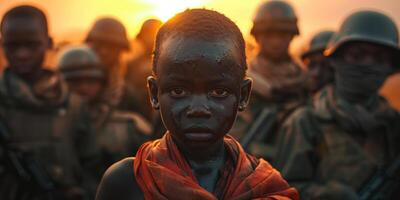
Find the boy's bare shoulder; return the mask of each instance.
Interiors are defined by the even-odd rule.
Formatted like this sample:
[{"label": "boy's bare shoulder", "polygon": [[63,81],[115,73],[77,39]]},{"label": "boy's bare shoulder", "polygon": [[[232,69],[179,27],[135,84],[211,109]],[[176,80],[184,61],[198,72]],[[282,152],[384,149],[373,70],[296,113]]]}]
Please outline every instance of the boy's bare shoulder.
[{"label": "boy's bare shoulder", "polygon": [[110,166],[104,174],[100,183],[97,191],[96,200],[101,200],[122,199],[120,200],[129,199],[143,199],[143,194],[138,185],[137,184],[134,174],[133,166],[135,158],[134,157],[130,157],[122,160]]}]

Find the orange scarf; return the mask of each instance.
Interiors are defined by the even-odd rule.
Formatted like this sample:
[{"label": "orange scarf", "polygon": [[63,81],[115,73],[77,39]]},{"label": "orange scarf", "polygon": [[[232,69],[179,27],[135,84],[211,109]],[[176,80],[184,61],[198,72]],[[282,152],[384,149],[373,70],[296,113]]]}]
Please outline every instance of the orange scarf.
[{"label": "orange scarf", "polygon": [[[201,200],[217,200],[216,196],[202,188],[198,183],[183,155],[182,155],[168,132],[161,139],[143,144],[137,152],[134,164],[134,172],[137,182],[144,194],[146,200],[162,200],[167,199],[182,200],[186,199]],[[225,136],[224,141],[228,153],[235,161],[231,168],[231,172],[227,174],[226,180],[222,180],[224,184],[221,195],[222,199],[236,200],[243,199],[278,199],[298,199],[298,194],[296,190],[290,187],[284,179],[280,176],[279,172],[272,168],[265,160],[261,159],[257,160],[253,157],[245,153],[239,143],[230,136]]]}]

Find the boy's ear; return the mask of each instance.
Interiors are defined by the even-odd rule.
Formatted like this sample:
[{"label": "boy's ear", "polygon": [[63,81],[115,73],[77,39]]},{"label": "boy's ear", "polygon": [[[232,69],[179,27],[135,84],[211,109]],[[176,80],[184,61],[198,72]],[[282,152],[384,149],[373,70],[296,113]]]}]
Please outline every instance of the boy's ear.
[{"label": "boy's ear", "polygon": [[251,93],[252,85],[252,79],[250,78],[246,78],[242,81],[240,93],[239,106],[239,111],[244,111],[249,103]]},{"label": "boy's ear", "polygon": [[150,102],[151,102],[153,108],[157,110],[159,109],[158,89],[157,81],[154,76],[149,76],[147,79],[148,90],[150,98]]}]

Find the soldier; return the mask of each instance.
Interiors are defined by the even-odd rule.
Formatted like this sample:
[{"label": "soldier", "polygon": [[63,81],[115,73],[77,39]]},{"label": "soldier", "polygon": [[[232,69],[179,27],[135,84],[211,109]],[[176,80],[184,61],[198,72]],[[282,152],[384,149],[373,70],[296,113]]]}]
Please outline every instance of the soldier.
[{"label": "soldier", "polygon": [[[65,84],[57,73],[44,69],[42,65],[45,57],[46,51],[52,47],[52,40],[48,33],[47,19],[44,13],[36,7],[22,5],[9,10],[4,16],[1,23],[1,44],[4,48],[5,56],[8,62],[8,66],[0,78],[0,116],[2,127],[7,127],[7,131],[10,136],[6,146],[29,155],[30,160],[40,163],[44,168],[49,177],[54,190],[48,191],[36,187],[28,181],[21,184],[11,172],[12,168],[0,175],[0,199],[46,199],[43,195],[49,191],[54,199],[82,199],[89,196],[83,188],[84,184],[93,180],[90,173],[96,166],[97,156],[94,141],[94,136],[88,127],[80,99],[76,96],[69,95]],[[28,160],[24,166],[34,172],[38,172]],[[37,177],[37,173],[32,173],[31,177]],[[6,163],[8,167],[15,163]]]},{"label": "soldier", "polygon": [[64,78],[67,82],[71,92],[76,93],[85,98],[88,102],[91,122],[96,131],[96,141],[103,155],[103,171],[113,163],[131,155],[135,154],[139,146],[144,143],[151,131],[151,127],[145,119],[136,113],[120,111],[101,101],[102,93],[106,85],[106,76],[105,71],[97,55],[89,48],[85,46],[68,48],[60,57],[58,66]]},{"label": "soldier", "polygon": [[[296,185],[304,199],[359,199],[358,195],[364,199],[396,199],[399,194],[393,195],[393,191],[399,193],[399,180],[400,128],[400,115],[389,105],[385,99],[379,96],[378,91],[386,78],[397,70],[399,58],[398,30],[394,22],[384,14],[373,11],[359,11],[346,18],[339,31],[332,39],[324,54],[329,57],[335,70],[335,82],[333,86],[326,86],[315,98],[314,105],[300,108],[293,113],[284,124],[279,144],[279,148],[275,166],[281,169],[283,176],[287,178],[289,182]],[[380,175],[380,181],[368,183],[375,174]],[[391,164],[397,160],[397,165]]]},{"label": "soldier", "polygon": [[127,93],[124,95],[132,95],[136,99],[137,99],[135,103],[125,101],[133,98],[126,97],[122,99],[121,105],[128,110],[132,110],[140,113],[144,116],[149,120],[152,120],[154,117],[154,111],[151,107],[149,100],[149,97],[147,87],[146,77],[151,76],[152,74],[151,68],[153,51],[155,39],[158,30],[162,23],[161,21],[154,19],[149,19],[144,22],[142,26],[140,31],[136,37],[136,42],[138,43],[135,49],[136,55],[133,59],[129,61],[127,65],[126,81]]},{"label": "soldier", "polygon": [[[289,55],[288,49],[291,42],[294,37],[299,34],[296,15],[293,9],[288,3],[281,1],[270,1],[261,4],[254,19],[254,25],[251,32],[259,46],[259,52],[256,58],[250,61],[249,76],[254,80],[252,100],[250,104],[249,112],[243,114],[238,120],[236,127],[241,132],[245,132],[246,136],[239,136],[242,144],[246,148],[255,156],[259,156],[271,161],[275,152],[275,146],[278,130],[284,120],[293,110],[304,102],[306,95],[306,91],[305,76],[300,68]],[[259,123],[262,127],[258,127]],[[240,130],[245,129],[246,131]]]},{"label": "soldier", "polygon": [[153,131],[152,136],[153,139],[161,138],[165,131],[165,127],[163,126],[159,112],[153,110],[149,100],[146,77],[151,76],[152,74],[152,59],[156,34],[157,34],[158,30],[162,24],[162,22],[156,19],[149,19],[144,22],[139,33],[136,37],[138,44],[135,49],[136,55],[132,60],[128,62],[126,78],[126,91],[122,100],[120,107],[125,110],[131,110],[139,113],[146,117],[146,119],[152,122]]},{"label": "soldier", "polygon": [[310,93],[314,94],[327,85],[332,83],[334,79],[334,75],[333,68],[330,64],[328,60],[323,54],[324,51],[329,41],[334,34],[334,31],[321,31],[312,37],[305,52],[301,56],[303,62],[307,68],[307,72],[308,78],[310,85]]},{"label": "soldier", "polygon": [[163,121],[169,131],[159,140],[147,143],[141,146],[135,158],[129,158],[119,162],[111,167],[105,174],[99,187],[97,200],[126,199],[202,199],[206,200],[223,199],[297,199],[297,193],[295,189],[289,187],[276,171],[264,159],[257,159],[245,153],[238,142],[230,136],[224,136],[229,132],[236,117],[237,112],[245,108],[249,99],[251,87],[251,79],[246,77],[246,62],[243,37],[238,27],[228,18],[217,12],[203,9],[185,10],[167,22],[160,28],[157,37],[153,67],[154,77],[148,77],[149,89],[153,108],[160,110]]},{"label": "soldier", "polygon": [[122,23],[117,20],[113,18],[102,18],[97,20],[89,32],[87,36],[85,41],[87,45],[91,47],[96,53],[99,57],[103,64],[105,68],[105,72],[108,76],[106,82],[106,88],[103,94],[103,101],[106,102],[112,106],[119,106],[121,98],[123,95],[125,89],[124,85],[123,74],[124,69],[121,60],[122,53],[130,49],[130,45],[127,36],[126,30]]}]

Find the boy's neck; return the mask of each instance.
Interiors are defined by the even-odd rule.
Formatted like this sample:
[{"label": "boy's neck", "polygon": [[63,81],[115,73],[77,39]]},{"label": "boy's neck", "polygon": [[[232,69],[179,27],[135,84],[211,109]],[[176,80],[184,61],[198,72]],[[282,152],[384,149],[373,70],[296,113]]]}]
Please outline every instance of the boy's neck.
[{"label": "boy's neck", "polygon": [[[215,160],[224,156],[225,148],[223,139],[220,139],[222,140],[215,142],[217,143],[211,144],[206,148],[200,148],[202,149],[196,148],[192,148],[194,149],[182,147],[180,148],[185,157],[192,162],[199,163],[206,163],[210,161]],[[180,146],[179,144],[178,147]]]},{"label": "boy's neck", "polygon": [[225,150],[223,143],[216,151],[206,157],[197,158],[195,157],[187,157],[188,162],[191,167],[192,171],[196,178],[200,186],[207,190],[208,192],[213,193],[214,190],[220,176],[220,170],[224,164],[226,159],[226,155]]}]

